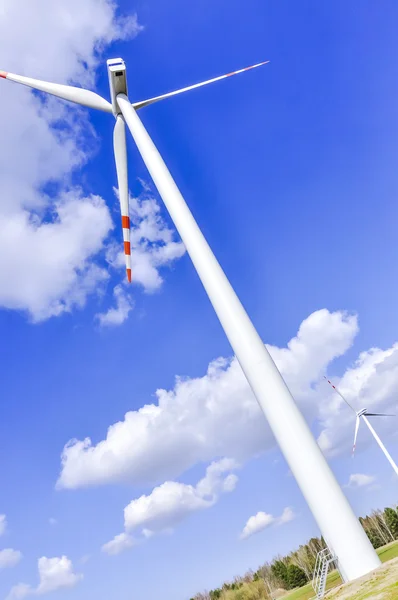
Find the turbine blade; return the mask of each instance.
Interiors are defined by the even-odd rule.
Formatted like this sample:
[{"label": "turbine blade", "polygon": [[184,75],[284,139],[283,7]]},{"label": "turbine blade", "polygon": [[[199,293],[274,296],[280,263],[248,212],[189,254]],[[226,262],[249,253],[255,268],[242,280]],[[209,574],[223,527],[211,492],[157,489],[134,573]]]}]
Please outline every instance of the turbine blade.
[{"label": "turbine blade", "polygon": [[122,225],[125,257],[127,279],[131,283],[131,256],[130,233],[129,203],[128,186],[127,156],[126,143],[125,124],[122,117],[118,114],[114,129],[114,151],[117,174]]},{"label": "turbine blade", "polygon": [[368,416],[381,416],[394,417],[397,416],[392,414],[376,413],[372,413],[366,412],[365,415]]},{"label": "turbine blade", "polygon": [[365,422],[371,433],[381,449],[397,475],[398,475],[398,467],[385,446],[376,432],[365,415],[363,415],[363,418]]},{"label": "turbine blade", "polygon": [[112,113],[112,105],[106,100],[94,92],[80,88],[59,84],[47,82],[9,73],[4,71],[0,71],[0,77],[14,82],[19,83],[40,91],[45,92],[68,101],[73,102],[88,107]]},{"label": "turbine blade", "polygon": [[335,391],[342,399],[351,409],[354,412],[356,412],[352,405],[350,404],[342,394],[330,380],[325,376],[324,377],[324,378],[330,385]]},{"label": "turbine blade", "polygon": [[177,90],[158,96],[139,102],[133,103],[133,107],[137,110],[161,100],[183,93],[226,78],[261,66],[269,63],[269,61],[265,61],[224,75],[222,75],[214,78]]},{"label": "turbine blade", "polygon": [[356,447],[357,438],[360,422],[360,417],[357,416],[356,418],[355,431],[354,438],[354,442],[353,446],[352,455],[354,456],[355,451]]}]

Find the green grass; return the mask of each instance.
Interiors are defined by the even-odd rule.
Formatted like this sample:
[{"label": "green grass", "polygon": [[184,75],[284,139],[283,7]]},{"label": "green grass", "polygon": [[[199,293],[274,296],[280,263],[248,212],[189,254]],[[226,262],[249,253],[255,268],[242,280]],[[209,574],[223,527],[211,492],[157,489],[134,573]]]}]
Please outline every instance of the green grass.
[{"label": "green grass", "polygon": [[[281,598],[281,600],[309,600],[314,597],[314,592],[311,584],[307,584],[307,585],[297,589]],[[377,552],[382,562],[386,562],[394,558],[398,557],[398,540],[386,546],[379,548]],[[327,579],[326,589],[328,590],[341,584],[342,582],[340,577],[337,571],[332,571],[329,575]]]},{"label": "green grass", "polygon": [[392,543],[377,550],[377,552],[380,558],[383,563],[394,558],[398,557],[398,543],[397,541]]},{"label": "green grass", "polygon": [[[314,591],[312,587],[311,583],[295,590],[288,595],[284,595],[281,599],[286,600],[308,600],[314,597]],[[329,575],[327,579],[326,589],[328,590],[336,586],[341,584],[341,579],[339,573],[336,571],[332,571]]]}]

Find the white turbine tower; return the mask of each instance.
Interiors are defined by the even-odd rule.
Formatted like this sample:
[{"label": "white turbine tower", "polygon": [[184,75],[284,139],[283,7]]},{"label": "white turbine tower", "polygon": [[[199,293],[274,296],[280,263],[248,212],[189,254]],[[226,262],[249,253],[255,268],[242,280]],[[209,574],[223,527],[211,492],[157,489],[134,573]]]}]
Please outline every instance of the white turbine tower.
[{"label": "white turbine tower", "polygon": [[367,417],[392,417],[396,415],[380,413],[371,413],[366,408],[356,411],[352,405],[347,400],[331,381],[324,376],[326,380],[349,407],[356,415],[355,431],[353,449],[352,451],[353,457],[355,452],[359,427],[361,419],[364,421],[381,449],[397,475],[398,475],[398,467],[381,440],[369,421]]},{"label": "white turbine tower", "polygon": [[111,103],[93,92],[74,87],[44,82],[0,71],[0,76],[70,101],[113,114],[116,119],[114,134],[114,144],[121,209],[127,276],[131,279],[128,200],[127,161],[125,138],[126,123],[150,174],[181,237],[235,354],[297,482],[331,551],[337,558],[339,568],[345,580],[352,580],[365,574],[380,566],[380,561],[327,463],[306,422],[269,353],[249,318],[202,233],[163,160],[137,114],[137,110],[163,99],[219,80],[265,64],[260,63],[247,68],[166,94],[131,104],[127,94],[126,69],[122,59],[107,60],[111,98]]}]

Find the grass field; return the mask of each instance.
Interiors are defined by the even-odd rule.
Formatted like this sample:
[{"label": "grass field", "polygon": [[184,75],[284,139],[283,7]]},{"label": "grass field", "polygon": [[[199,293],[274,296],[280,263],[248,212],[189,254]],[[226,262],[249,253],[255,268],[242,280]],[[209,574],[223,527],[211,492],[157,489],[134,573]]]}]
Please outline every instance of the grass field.
[{"label": "grass field", "polygon": [[[283,596],[280,600],[309,600],[314,597],[314,592],[310,583],[290,593]],[[398,541],[397,541],[378,549],[377,552],[382,562],[386,562],[394,558],[398,557]],[[341,584],[341,579],[337,571],[332,571],[328,577],[326,589],[328,590]]]},{"label": "grass field", "polygon": [[394,558],[398,557],[398,541],[392,543],[377,550],[377,552],[380,558],[383,563]]}]

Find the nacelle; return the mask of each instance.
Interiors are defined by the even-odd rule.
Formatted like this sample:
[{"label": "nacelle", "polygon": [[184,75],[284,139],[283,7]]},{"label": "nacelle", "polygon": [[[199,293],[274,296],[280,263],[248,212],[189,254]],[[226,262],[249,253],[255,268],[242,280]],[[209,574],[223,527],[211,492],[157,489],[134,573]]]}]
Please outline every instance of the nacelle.
[{"label": "nacelle", "polygon": [[126,67],[124,61],[120,58],[106,60],[107,64],[111,99],[112,108],[115,115],[120,114],[121,112],[116,99],[118,94],[122,93],[127,95]]}]

